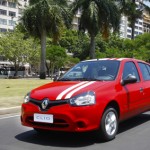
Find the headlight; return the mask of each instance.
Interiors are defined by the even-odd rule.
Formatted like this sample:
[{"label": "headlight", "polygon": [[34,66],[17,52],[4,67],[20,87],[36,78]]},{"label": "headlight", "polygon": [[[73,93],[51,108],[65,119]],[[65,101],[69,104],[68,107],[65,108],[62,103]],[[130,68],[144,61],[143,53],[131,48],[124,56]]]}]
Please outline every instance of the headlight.
[{"label": "headlight", "polygon": [[28,103],[30,99],[30,93],[26,93],[28,94],[24,97],[24,103]]},{"label": "headlight", "polygon": [[95,103],[95,93],[92,91],[88,91],[90,92],[86,92],[74,97],[70,99],[70,104],[74,106],[79,106],[94,105]]}]

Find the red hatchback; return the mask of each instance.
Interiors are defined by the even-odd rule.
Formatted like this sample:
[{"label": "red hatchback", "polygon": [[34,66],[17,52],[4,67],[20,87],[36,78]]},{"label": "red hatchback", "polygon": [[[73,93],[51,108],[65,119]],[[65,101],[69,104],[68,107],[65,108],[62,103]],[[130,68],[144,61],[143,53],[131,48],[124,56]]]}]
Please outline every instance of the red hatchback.
[{"label": "red hatchback", "polygon": [[56,81],[47,84],[32,90],[32,91],[25,96],[22,106],[21,119],[22,125],[31,127],[40,132],[47,130],[63,131],[78,132],[82,132],[96,130],[97,135],[103,137],[106,141],[114,139],[117,133],[118,127],[118,123],[121,121],[134,116],[143,112],[150,110],[150,64],[142,61],[133,59],[125,58],[118,59],[100,59],[84,61],[80,62],[71,69]]}]

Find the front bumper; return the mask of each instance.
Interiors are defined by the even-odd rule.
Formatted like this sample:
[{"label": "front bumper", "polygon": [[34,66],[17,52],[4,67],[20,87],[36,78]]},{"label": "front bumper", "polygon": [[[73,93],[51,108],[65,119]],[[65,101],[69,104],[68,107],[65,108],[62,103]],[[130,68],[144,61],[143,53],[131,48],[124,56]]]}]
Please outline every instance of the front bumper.
[{"label": "front bumper", "polygon": [[[30,103],[24,104],[22,104],[21,117],[21,121],[22,125],[35,128],[39,128],[48,130],[61,131],[78,132],[82,132],[94,130],[98,129],[100,124],[100,119],[102,114],[101,109],[99,109],[97,105],[85,106],[77,107],[73,107],[68,104],[57,106],[52,107],[46,111],[41,111],[41,109],[37,106],[29,102]],[[52,114],[54,117],[54,122],[52,123],[48,123],[34,122],[33,118],[34,114],[34,113],[45,114]]]}]

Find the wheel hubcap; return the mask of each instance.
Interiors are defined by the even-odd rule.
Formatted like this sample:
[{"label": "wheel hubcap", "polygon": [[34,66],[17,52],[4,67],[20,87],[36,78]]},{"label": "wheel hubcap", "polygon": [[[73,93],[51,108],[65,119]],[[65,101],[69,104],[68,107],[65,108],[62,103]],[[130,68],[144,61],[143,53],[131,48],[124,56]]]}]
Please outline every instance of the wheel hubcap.
[{"label": "wheel hubcap", "polygon": [[111,111],[112,112],[110,112],[106,115],[105,122],[105,128],[108,135],[111,136],[116,132],[117,126],[117,119],[115,113]]}]

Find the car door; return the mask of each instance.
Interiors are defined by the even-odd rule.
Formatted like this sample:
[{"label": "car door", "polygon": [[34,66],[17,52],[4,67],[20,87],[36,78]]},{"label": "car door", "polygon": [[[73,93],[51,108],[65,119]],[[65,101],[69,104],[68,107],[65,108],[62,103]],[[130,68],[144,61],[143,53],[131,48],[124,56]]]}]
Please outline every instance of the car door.
[{"label": "car door", "polygon": [[139,65],[143,80],[142,82],[143,88],[143,93],[144,95],[143,94],[144,98],[143,102],[144,104],[144,108],[145,110],[150,109],[150,65],[140,62],[138,62],[138,66]]},{"label": "car door", "polygon": [[127,98],[128,108],[129,116],[132,116],[137,114],[141,112],[142,112],[143,104],[143,86],[140,78],[139,73],[134,62],[130,61],[124,64],[123,75],[122,74],[122,79],[125,79],[128,75],[132,75],[136,76],[137,80],[137,82],[135,83],[131,83],[124,85],[124,89],[126,90],[127,96],[128,100]]}]

